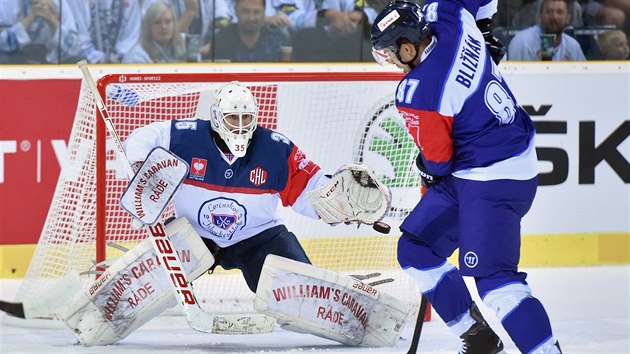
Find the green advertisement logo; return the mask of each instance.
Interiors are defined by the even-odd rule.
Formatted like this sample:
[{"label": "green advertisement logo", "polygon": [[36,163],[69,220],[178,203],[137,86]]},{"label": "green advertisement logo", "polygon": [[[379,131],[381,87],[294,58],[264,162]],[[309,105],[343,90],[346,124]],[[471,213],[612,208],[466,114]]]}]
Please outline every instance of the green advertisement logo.
[{"label": "green advertisement logo", "polygon": [[365,118],[356,146],[355,162],[365,164],[372,168],[381,181],[392,190],[392,207],[388,216],[401,221],[417,203],[420,198],[420,182],[419,175],[415,166],[415,160],[418,150],[412,138],[407,131],[404,119],[396,107],[392,98],[388,97],[383,99],[369,111]]}]

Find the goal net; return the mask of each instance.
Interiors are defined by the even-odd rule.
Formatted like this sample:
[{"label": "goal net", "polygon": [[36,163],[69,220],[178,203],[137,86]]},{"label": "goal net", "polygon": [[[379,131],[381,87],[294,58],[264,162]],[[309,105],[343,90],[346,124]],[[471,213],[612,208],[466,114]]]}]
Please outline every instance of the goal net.
[{"label": "goal net", "polygon": [[[404,121],[394,106],[393,96],[400,77],[394,74],[372,73],[282,73],[264,74],[251,73],[247,74],[127,74],[107,75],[99,80],[98,87],[122,141],[136,128],[155,121],[188,118],[208,118],[213,95],[216,89],[226,82],[238,80],[250,87],[260,105],[259,125],[283,132],[327,173],[333,173],[341,166],[350,162],[367,164],[391,190],[393,195],[392,207],[384,220],[393,227],[390,235],[379,234],[369,226],[344,225],[331,226],[302,216],[286,208],[282,211],[287,227],[297,235],[314,265],[348,274],[382,273],[379,278],[395,278],[394,282],[379,284],[378,289],[417,306],[419,295],[416,284],[401,271],[396,260],[396,250],[400,223],[420,198],[419,177],[413,164],[418,150],[405,129]],[[128,182],[121,162],[117,160],[113,143],[107,135],[90,91],[83,83],[68,147],[68,158],[62,169],[50,209],[33,258],[17,295],[17,300],[38,296],[49,289],[55,281],[71,270],[83,272],[93,266],[93,262],[120,256],[121,250],[107,246],[109,242],[130,248],[146,237],[146,232],[131,228],[130,216],[119,206],[119,199]],[[247,287],[239,270],[226,271],[218,267],[213,274],[200,277],[192,284],[204,310],[218,313],[253,312],[252,301],[254,296]],[[87,285],[94,275],[84,275]]]}]

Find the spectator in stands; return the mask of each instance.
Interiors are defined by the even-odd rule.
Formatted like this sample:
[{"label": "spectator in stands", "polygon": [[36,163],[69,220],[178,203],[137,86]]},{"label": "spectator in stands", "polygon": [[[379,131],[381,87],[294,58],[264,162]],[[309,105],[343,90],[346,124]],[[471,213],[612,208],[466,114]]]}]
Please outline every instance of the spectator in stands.
[{"label": "spectator in stands", "polygon": [[233,23],[216,34],[211,57],[216,60],[227,60],[233,62],[269,62],[290,61],[292,49],[289,32],[285,29],[265,25],[265,0],[236,0],[235,13],[238,23]]},{"label": "spectator in stands", "polygon": [[11,63],[15,64],[24,63],[34,64],[53,63],[74,63],[81,59],[81,44],[72,12],[65,6],[60,6],[60,0],[1,0],[0,5],[0,63]]},{"label": "spectator in stands", "polygon": [[[538,23],[542,0],[507,0],[498,2],[498,13],[493,17],[498,26],[503,26],[518,29],[529,27]],[[570,20],[569,25],[575,27],[580,27],[584,25],[582,4],[577,0],[570,0]]]},{"label": "spectator in stands", "polygon": [[[312,27],[315,22],[316,10],[316,1],[312,0],[265,0],[265,23],[269,26],[285,29],[291,31],[295,31],[307,27]],[[239,22],[235,15],[235,0],[227,0],[231,11],[231,18],[233,23]],[[309,17],[312,24],[309,25]],[[311,12],[310,16],[307,12]]]},{"label": "spectator in stands", "polygon": [[597,46],[600,53],[600,57],[596,59],[607,60],[625,60],[629,59],[630,47],[629,49],[628,39],[625,33],[620,30],[608,30],[597,35]]},{"label": "spectator in stands", "polygon": [[519,29],[529,27],[535,24],[538,11],[538,0],[507,0],[505,1],[499,1],[497,13],[493,17],[497,26],[502,26]]},{"label": "spectator in stands", "polygon": [[[539,24],[527,28],[517,33],[511,41],[508,48],[508,59],[513,60],[528,61],[547,60],[562,61],[585,60],[585,57],[579,44],[576,39],[563,32],[569,22],[570,18],[569,11],[571,3],[567,0],[543,0],[540,11],[540,15]],[[546,43],[549,38],[551,39],[550,43]]]},{"label": "spectator in stands", "polygon": [[130,63],[156,63],[183,62],[187,60],[185,42],[178,30],[177,23],[172,9],[167,3],[158,1],[151,4],[148,8],[143,18],[141,29],[140,41],[123,57],[123,62]]},{"label": "spectator in stands", "polygon": [[617,27],[623,27],[627,17],[630,13],[630,0],[587,0],[584,7],[585,23],[590,26],[603,25],[611,25]]},{"label": "spectator in stands", "polygon": [[[575,27],[582,27],[584,26],[583,9],[581,2],[578,0],[571,0],[570,3],[570,21],[569,25]],[[541,2],[541,0],[538,1]]]},{"label": "spectator in stands", "polygon": [[74,15],[81,38],[83,55],[89,63],[120,63],[123,54],[127,52],[139,41],[141,16],[140,6],[137,0],[67,0]]},{"label": "spectator in stands", "polygon": [[265,23],[269,26],[274,27],[285,28],[292,31],[301,27],[300,19],[303,17],[304,7],[304,3],[309,2],[315,2],[312,0],[265,0]]},{"label": "spectator in stands", "polygon": [[198,48],[201,55],[208,56],[210,49],[210,43],[213,39],[214,33],[226,27],[230,24],[230,9],[226,0],[144,0],[142,7],[144,14],[152,3],[159,1],[163,1],[170,5],[178,24],[178,31],[188,36],[198,43],[209,43]]},{"label": "spectator in stands", "polygon": [[296,61],[372,61],[371,44],[369,36],[370,27],[377,13],[373,8],[369,7],[365,0],[324,0],[317,9],[316,21],[313,28],[308,28],[301,31],[294,37]]}]

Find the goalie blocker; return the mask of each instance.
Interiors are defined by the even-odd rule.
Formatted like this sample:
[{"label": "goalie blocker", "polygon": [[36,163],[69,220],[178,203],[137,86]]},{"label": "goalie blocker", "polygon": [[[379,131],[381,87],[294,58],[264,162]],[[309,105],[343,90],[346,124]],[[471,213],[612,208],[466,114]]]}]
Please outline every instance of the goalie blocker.
[{"label": "goalie blocker", "polygon": [[156,223],[168,205],[170,201],[187,176],[189,171],[189,167],[185,161],[166,149],[160,147],[156,147],[150,151],[147,157],[129,183],[122,195],[120,201],[121,207],[128,212],[134,217],[134,221],[138,220],[145,225],[152,225]]},{"label": "goalie blocker", "polygon": [[299,332],[312,334],[353,346],[392,346],[397,343],[405,322],[412,310],[412,306],[351,277],[274,255],[268,255],[265,261],[254,301],[254,307],[257,311],[276,318],[287,329]]}]

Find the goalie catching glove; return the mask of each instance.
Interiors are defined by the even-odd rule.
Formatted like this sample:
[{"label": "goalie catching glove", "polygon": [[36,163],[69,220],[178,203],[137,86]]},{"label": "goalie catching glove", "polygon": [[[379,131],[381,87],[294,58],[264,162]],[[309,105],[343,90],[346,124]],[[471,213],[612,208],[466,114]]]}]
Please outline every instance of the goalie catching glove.
[{"label": "goalie catching glove", "polygon": [[332,176],[330,181],[321,188],[307,193],[308,199],[323,221],[330,224],[347,223],[356,223],[372,224],[383,219],[391,204],[391,194],[388,188],[379,181],[369,168],[363,165],[347,164],[342,167]]}]

